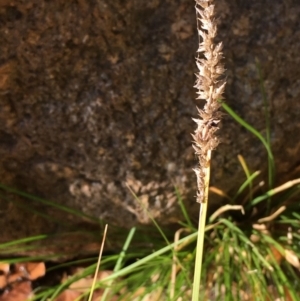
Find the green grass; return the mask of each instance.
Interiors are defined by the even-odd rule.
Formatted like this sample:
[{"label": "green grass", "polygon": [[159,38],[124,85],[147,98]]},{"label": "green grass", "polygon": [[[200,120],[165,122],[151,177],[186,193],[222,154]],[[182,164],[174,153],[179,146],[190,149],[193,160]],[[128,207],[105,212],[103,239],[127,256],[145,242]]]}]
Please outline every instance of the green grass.
[{"label": "green grass", "polygon": [[[240,161],[245,172],[245,179],[233,196],[229,196],[230,203],[237,205],[242,204],[246,210],[244,216],[238,211],[222,211],[208,219],[206,227],[204,257],[202,268],[202,284],[200,296],[205,300],[246,300],[246,297],[255,296],[255,300],[274,300],[275,296],[285,298],[288,290],[290,300],[299,300],[298,268],[286,259],[284,253],[291,250],[297,259],[300,255],[300,220],[298,195],[300,191],[300,186],[296,181],[279,189],[276,187],[260,193],[256,190],[257,184],[261,181],[259,172],[251,172],[244,159],[240,156]],[[192,274],[194,265],[197,231],[189,216],[179,191],[175,189],[179,204],[185,219],[179,223],[185,229],[192,234],[187,234],[176,242],[172,242],[153,218],[154,226],[161,237],[160,243],[154,245],[152,250],[135,249],[134,245],[139,241],[139,230],[129,230],[123,246],[116,254],[104,256],[101,261],[101,269],[108,269],[114,272],[103,281],[97,281],[95,288],[103,288],[107,297],[111,295],[118,296],[118,300],[132,300],[132,296],[136,294],[136,300],[142,300],[145,296],[157,293],[159,300],[191,300]],[[36,289],[35,296],[32,300],[54,300],[63,291],[79,279],[93,275],[95,271],[97,259],[95,257],[92,264],[88,266],[78,275],[70,276],[64,283],[51,287],[41,287]],[[26,238],[1,244],[0,249],[10,250],[12,254],[21,250],[25,251],[35,246],[28,244],[47,239],[47,234]],[[253,226],[260,220],[283,206],[287,208],[273,220],[263,223],[269,232],[258,230]],[[61,254],[57,254],[53,257],[46,256],[8,258],[4,260],[11,263],[36,260],[51,260]],[[177,271],[174,289],[173,298],[170,297],[171,288],[170,281],[175,257]],[[67,265],[80,265],[79,261],[60,264],[48,271],[55,270]],[[283,255],[280,261],[274,259],[274,248]],[[271,198],[271,212],[268,212],[266,203]],[[63,208],[64,211],[80,216],[80,213]],[[87,300],[89,292],[82,294],[81,300]],[[292,241],[287,238],[292,227]],[[9,189],[9,192],[20,194],[17,190]],[[49,205],[53,203],[43,201],[43,205]],[[32,197],[23,192],[21,196]],[[143,291],[138,293],[142,286]],[[39,202],[39,197],[34,199]]]},{"label": "green grass", "polygon": [[[238,212],[227,211],[207,222],[206,233],[202,280],[201,295],[205,294],[208,300],[245,300],[246,296],[255,296],[256,300],[265,300],[268,295],[270,300],[274,300],[274,295],[284,297],[288,289],[291,300],[300,300],[298,293],[300,286],[295,282],[298,278],[297,269],[283,257],[280,262],[274,260],[272,251],[274,247],[283,254],[286,249],[292,250],[296,255],[300,257],[300,236],[297,231],[300,231],[299,216],[297,212],[299,206],[296,202],[273,221],[265,224],[269,227],[270,235],[257,230],[252,227],[262,215],[266,211],[256,207],[267,201],[267,193],[257,196],[250,188],[254,189],[259,175],[249,172],[241,186],[233,197],[235,204],[245,199],[245,194],[253,194],[253,199],[249,198],[245,206],[246,213],[244,217]],[[134,245],[139,240],[138,233],[133,230],[129,231],[123,247],[118,254],[103,256],[101,263],[101,269],[111,269],[114,273],[102,281],[97,281],[95,288],[106,288],[107,295],[111,294],[118,296],[118,300],[129,300],[142,286],[144,290],[136,300],[140,300],[148,294],[160,293],[159,300],[187,300],[191,300],[192,277],[195,255],[195,246],[197,233],[189,218],[179,191],[177,191],[178,201],[187,220],[182,221],[182,225],[191,232],[176,242],[165,241],[165,247],[158,246],[148,252],[133,249],[130,244]],[[85,268],[80,275],[71,276],[66,282],[57,286],[37,289],[33,300],[53,300],[64,290],[77,280],[94,274],[96,266],[96,257],[94,263]],[[300,185],[296,185],[278,193],[275,203],[277,208],[283,205],[291,198],[295,198],[300,189]],[[42,235],[0,245],[0,249],[9,247],[15,249],[29,242],[48,238]],[[174,253],[176,257],[177,274],[173,299],[170,298],[170,282]],[[7,259],[10,263],[28,260],[38,260],[46,258],[20,258]],[[293,242],[287,241],[288,227],[293,227]],[[82,295],[83,300],[87,300],[89,291]],[[252,235],[256,235],[257,241],[251,241]],[[253,214],[254,207],[258,211],[257,216]],[[78,265],[77,261],[67,265]],[[63,265],[57,265],[56,269],[61,268]],[[261,202],[254,202],[260,198]]]},{"label": "green grass", "polygon": [[[245,179],[236,185],[236,192],[226,197],[229,206],[225,206],[209,217],[206,224],[200,293],[201,300],[229,300],[248,300],[265,301],[280,298],[298,301],[300,297],[299,269],[300,245],[300,204],[299,200],[300,180],[296,179],[275,187],[275,163],[270,144],[270,122],[267,108],[265,112],[266,116],[266,138],[233,111],[226,103],[221,104],[229,115],[242,126],[257,137],[265,147],[268,159],[266,167],[268,187],[264,189],[260,184],[264,179],[259,171],[252,171],[243,157],[239,155],[238,159],[245,173]],[[108,300],[111,295],[116,296],[120,300],[144,300],[148,297],[157,294],[157,300],[176,301],[191,300],[192,282],[196,251],[197,226],[193,224],[184,205],[185,201],[176,187],[175,191],[184,219],[177,225],[183,229],[182,238],[172,241],[170,237],[149,214],[159,238],[151,241],[152,245],[151,249],[135,247],[144,240],[144,233],[140,228],[128,230],[128,236],[116,236],[118,231],[108,231],[108,239],[119,240],[120,248],[110,255],[104,255],[101,260],[101,270],[109,269],[113,273],[104,280],[96,282],[95,289],[102,288],[104,292],[103,301]],[[81,265],[85,267],[80,274],[71,275],[64,283],[49,287],[38,287],[32,300],[54,300],[63,291],[79,279],[92,276],[95,272],[97,257],[88,258],[62,263],[48,269],[48,273],[65,267]],[[17,254],[38,249],[50,236],[43,234],[0,244],[0,253],[6,262],[13,263],[28,261],[52,261],[64,255],[21,257],[9,257],[9,254]],[[75,216],[79,219],[88,219],[100,227],[104,222],[77,211],[0,184],[0,197],[8,202],[15,202],[9,195],[14,195]],[[21,204],[17,201],[16,205],[32,214],[36,214],[52,222],[61,223],[45,213]],[[87,300],[90,292],[82,293],[81,300]],[[177,271],[174,286],[171,282],[175,275],[172,269]],[[243,215],[237,205],[242,206],[245,211]],[[132,195],[139,202],[138,196]],[[123,228],[119,232],[124,232]]]}]

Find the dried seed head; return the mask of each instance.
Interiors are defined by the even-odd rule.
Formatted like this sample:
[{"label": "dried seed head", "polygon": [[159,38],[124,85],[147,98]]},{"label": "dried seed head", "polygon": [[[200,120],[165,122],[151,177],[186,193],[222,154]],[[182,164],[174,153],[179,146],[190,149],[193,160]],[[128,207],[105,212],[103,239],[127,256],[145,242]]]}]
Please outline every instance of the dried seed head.
[{"label": "dried seed head", "polygon": [[[221,51],[223,47],[222,43],[213,43],[217,33],[217,28],[214,16],[215,12],[213,2],[213,0],[196,0],[197,29],[199,37],[198,57],[196,59],[197,70],[195,87],[198,95],[197,99],[203,99],[207,101],[202,111],[198,108],[199,119],[192,119],[197,123],[197,128],[192,136],[194,141],[193,147],[198,158],[199,162],[199,168],[195,169],[198,189],[197,196],[197,201],[201,202],[204,195],[205,183],[204,179],[208,171],[209,161],[208,153],[217,147],[219,141],[215,133],[219,129],[218,125],[220,121],[221,113],[217,111],[220,107],[220,101],[225,88],[226,81],[219,78],[224,74],[224,66],[221,62],[223,55]],[[202,58],[199,57],[200,53],[204,54]]]}]

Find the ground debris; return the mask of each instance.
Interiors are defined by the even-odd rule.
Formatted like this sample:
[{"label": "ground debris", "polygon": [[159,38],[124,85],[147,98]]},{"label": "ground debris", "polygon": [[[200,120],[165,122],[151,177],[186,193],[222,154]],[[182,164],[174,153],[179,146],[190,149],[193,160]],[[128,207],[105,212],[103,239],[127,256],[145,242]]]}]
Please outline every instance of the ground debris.
[{"label": "ground debris", "polygon": [[2,290],[2,294],[0,296],[0,301],[23,301],[27,300],[33,296],[32,289],[32,281],[37,279],[45,275],[46,270],[44,262],[33,262],[10,264],[1,261],[0,266],[0,289]]}]

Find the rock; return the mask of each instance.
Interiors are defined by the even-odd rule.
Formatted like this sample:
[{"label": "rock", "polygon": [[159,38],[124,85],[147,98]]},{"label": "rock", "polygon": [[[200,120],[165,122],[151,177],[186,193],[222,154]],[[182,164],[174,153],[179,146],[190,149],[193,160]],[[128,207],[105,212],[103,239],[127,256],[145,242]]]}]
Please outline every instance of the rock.
[{"label": "rock", "polygon": [[[151,220],[147,211],[162,224],[176,223],[181,217],[174,186],[178,187],[192,218],[198,215],[198,205],[195,201],[196,179],[192,169],[197,163],[191,147],[191,133],[196,128],[191,118],[196,116],[196,105],[203,106],[202,101],[195,101],[194,81],[196,69],[194,60],[197,47],[196,23],[193,2],[186,0],[113,1],[107,0],[93,1],[81,0],[67,1],[13,0],[0,2],[0,44],[0,177],[3,184],[50,201],[54,204],[69,207],[95,219],[101,218],[110,224],[128,227],[139,224],[150,225]],[[259,131],[265,132],[265,114],[256,61],[260,64],[271,115],[271,138],[279,175],[283,177],[300,171],[298,155],[300,147],[298,136],[300,110],[299,68],[300,28],[298,20],[300,5],[297,1],[267,0],[262,3],[255,1],[237,1],[221,0],[216,3],[219,19],[219,40],[223,40],[228,82],[225,98],[228,104]],[[40,234],[53,234],[87,228],[90,222],[37,201],[2,191],[0,228],[5,230],[1,235],[0,241]],[[266,171],[266,153],[260,141],[226,115],[220,133],[223,142],[213,154],[211,183],[229,193],[236,190],[245,178],[237,159],[238,154],[243,155],[251,169]],[[79,237],[72,242],[72,248],[82,248]],[[50,221],[32,211],[43,213]]]}]

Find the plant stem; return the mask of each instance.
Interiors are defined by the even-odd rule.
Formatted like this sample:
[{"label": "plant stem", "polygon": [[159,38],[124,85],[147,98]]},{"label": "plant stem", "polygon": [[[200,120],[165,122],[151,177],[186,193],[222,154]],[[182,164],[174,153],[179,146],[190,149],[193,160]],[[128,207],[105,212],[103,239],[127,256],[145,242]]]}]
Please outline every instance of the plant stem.
[{"label": "plant stem", "polygon": [[204,245],[205,230],[208,201],[209,186],[210,176],[210,169],[211,151],[208,151],[207,156],[207,162],[209,162],[209,166],[205,169],[205,186],[204,197],[203,201],[200,206],[197,241],[196,253],[195,266],[194,275],[193,288],[192,297],[192,301],[199,301],[199,296],[201,280],[202,264]]},{"label": "plant stem", "polygon": [[[221,114],[218,110],[222,104],[217,100],[221,99],[226,85],[226,80],[223,76],[225,69],[221,61],[223,57],[222,50],[223,46],[222,43],[213,43],[217,33],[217,25],[215,19],[213,0],[195,0],[197,5],[195,5],[197,21],[197,28],[199,40],[199,47],[197,51],[196,65],[199,71],[196,75],[197,79],[194,87],[197,89],[198,99],[204,99],[206,102],[202,110],[198,108],[198,119],[192,119],[197,123],[197,128],[192,136],[194,140],[193,147],[198,158],[199,162],[199,167],[194,170],[197,177],[197,202],[201,203],[199,217],[196,255],[192,301],[198,301],[200,288],[204,240],[205,227],[207,211],[210,174],[211,151],[215,149],[219,142],[218,138],[214,133],[219,129],[218,125],[221,120]],[[199,56],[202,52],[202,57]]]}]

